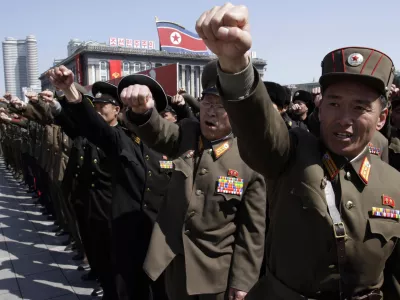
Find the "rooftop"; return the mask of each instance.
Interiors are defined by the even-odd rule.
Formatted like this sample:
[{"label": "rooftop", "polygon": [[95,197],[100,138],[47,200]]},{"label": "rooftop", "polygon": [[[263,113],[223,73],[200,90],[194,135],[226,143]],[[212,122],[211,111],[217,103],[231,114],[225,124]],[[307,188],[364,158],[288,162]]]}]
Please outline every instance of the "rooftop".
[{"label": "rooftop", "polygon": [[[74,54],[63,60],[59,62],[56,66],[63,65],[68,63],[75,58],[75,56],[79,54],[90,53],[109,53],[125,55],[130,55],[153,56],[171,58],[185,59],[189,59],[202,61],[207,62],[213,59],[217,59],[215,55],[188,54],[189,53],[172,53],[164,51],[128,48],[118,47],[104,45],[86,45],[77,49]],[[252,62],[256,65],[265,65],[267,64],[266,60],[258,58],[253,58]],[[44,76],[45,72],[41,74],[40,79]]]}]

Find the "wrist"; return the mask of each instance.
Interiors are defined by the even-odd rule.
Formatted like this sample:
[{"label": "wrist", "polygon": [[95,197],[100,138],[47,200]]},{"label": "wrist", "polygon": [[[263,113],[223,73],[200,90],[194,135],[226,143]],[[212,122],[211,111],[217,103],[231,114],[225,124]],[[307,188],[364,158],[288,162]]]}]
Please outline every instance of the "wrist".
[{"label": "wrist", "polygon": [[81,93],[76,89],[74,85],[69,86],[71,87],[62,90],[68,102],[72,103],[76,102],[80,102],[82,99]]},{"label": "wrist", "polygon": [[221,70],[225,73],[232,74],[236,74],[241,72],[246,69],[250,62],[250,58],[247,54],[243,56],[235,59],[220,57],[219,59],[219,63]]}]

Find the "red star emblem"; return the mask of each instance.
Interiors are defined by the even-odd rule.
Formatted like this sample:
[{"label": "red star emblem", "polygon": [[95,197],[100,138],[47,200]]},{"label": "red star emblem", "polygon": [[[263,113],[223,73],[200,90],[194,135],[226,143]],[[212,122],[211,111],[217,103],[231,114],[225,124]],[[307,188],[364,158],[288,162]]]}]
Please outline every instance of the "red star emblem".
[{"label": "red star emblem", "polygon": [[175,33],[172,37],[174,40],[174,42],[179,42],[179,36]]},{"label": "red star emblem", "polygon": [[352,57],[352,61],[353,61],[357,62],[359,58],[359,57],[355,55],[353,56]]}]

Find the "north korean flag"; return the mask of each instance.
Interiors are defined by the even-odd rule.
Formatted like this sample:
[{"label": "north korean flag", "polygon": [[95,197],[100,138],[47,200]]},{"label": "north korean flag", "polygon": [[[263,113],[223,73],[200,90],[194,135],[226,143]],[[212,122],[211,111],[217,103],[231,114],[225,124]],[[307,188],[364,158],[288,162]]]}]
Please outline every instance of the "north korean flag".
[{"label": "north korean flag", "polygon": [[168,52],[183,53],[191,53],[204,54],[208,55],[210,54],[205,44],[201,38],[197,34],[187,30],[183,27],[175,23],[162,21],[156,22],[160,43],[160,49]]}]

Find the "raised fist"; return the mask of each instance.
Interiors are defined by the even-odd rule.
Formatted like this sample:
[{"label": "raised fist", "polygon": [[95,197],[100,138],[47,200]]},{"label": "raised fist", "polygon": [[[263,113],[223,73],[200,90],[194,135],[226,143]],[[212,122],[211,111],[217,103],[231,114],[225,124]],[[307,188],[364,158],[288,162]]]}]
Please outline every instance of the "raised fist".
[{"label": "raised fist", "polygon": [[51,104],[49,105],[54,104],[55,100],[53,92],[49,91],[50,90],[46,90],[40,93],[39,92],[39,96],[43,99],[44,102]]},{"label": "raised fist", "polygon": [[25,95],[29,100],[30,101],[35,103],[39,101],[39,97],[37,93],[35,92],[27,92]]},{"label": "raised fist", "polygon": [[179,94],[178,94],[173,97],[172,96],[171,103],[171,104],[178,105],[176,106],[181,106],[185,105],[185,100],[183,96]]},{"label": "raised fist", "polygon": [[47,71],[46,75],[49,79],[53,86],[61,90],[65,90],[70,88],[74,81],[74,76],[73,72],[66,67],[62,65],[63,66],[53,68],[48,71]]},{"label": "raised fist", "polygon": [[152,95],[148,87],[143,85],[132,85],[124,89],[123,89],[120,95],[121,100],[127,107],[131,108],[133,112],[140,114],[144,113],[153,108],[155,105]]},{"label": "raised fist", "polygon": [[20,118],[20,116],[14,113],[12,113],[11,116],[11,118],[18,119]]},{"label": "raised fist", "polygon": [[18,98],[19,97],[14,97],[10,102],[15,108],[20,109],[21,109],[26,106],[26,103],[25,103]]},{"label": "raised fist", "polygon": [[3,96],[7,101],[11,101],[12,97],[11,93],[10,92],[6,92],[4,96]]},{"label": "raised fist", "polygon": [[0,112],[0,119],[4,121],[11,121],[11,119],[8,115],[3,112]]},{"label": "raised fist", "polygon": [[207,46],[219,59],[221,67],[224,71],[231,72],[238,72],[244,69],[248,64],[248,51],[251,47],[252,43],[252,38],[250,34],[250,28],[248,10],[246,6],[234,6],[230,2],[221,7],[217,6],[208,11],[204,12],[200,17],[196,23],[196,30]]}]

